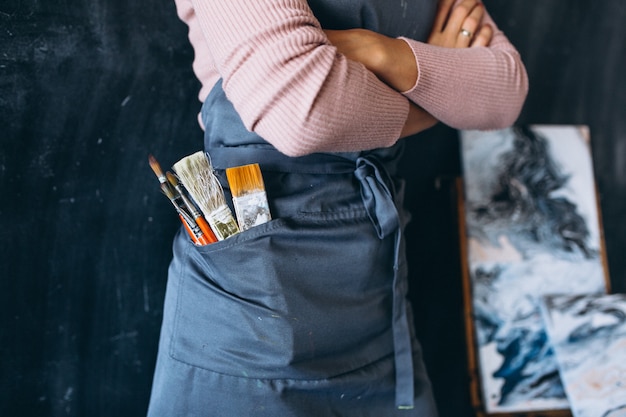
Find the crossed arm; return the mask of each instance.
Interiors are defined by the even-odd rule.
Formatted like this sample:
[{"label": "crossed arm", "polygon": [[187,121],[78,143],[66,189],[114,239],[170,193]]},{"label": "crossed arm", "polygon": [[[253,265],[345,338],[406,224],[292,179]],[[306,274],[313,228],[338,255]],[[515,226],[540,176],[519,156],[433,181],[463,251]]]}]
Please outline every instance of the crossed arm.
[{"label": "crossed arm", "polygon": [[[196,56],[209,56],[215,71],[223,80],[223,88],[247,128],[256,132],[285,154],[296,156],[314,152],[354,151],[390,146],[400,137],[426,129],[438,120],[457,128],[497,128],[512,123],[518,114],[526,94],[526,74],[516,51],[491,20],[477,0],[463,0],[454,6],[454,0],[440,0],[440,8],[430,37],[426,43],[403,38],[394,39],[363,30],[331,32],[322,29],[304,0],[177,0],[182,17],[193,8],[189,33],[203,33],[194,45]],[[461,27],[474,34],[469,38],[460,33]]]},{"label": "crossed arm", "polygon": [[[337,31],[325,31],[330,41],[337,47],[339,52],[351,59],[360,62],[388,85],[411,100],[410,111],[402,131],[402,136],[407,136],[431,127],[438,119],[426,110],[438,115],[441,120],[458,128],[494,128],[503,127],[513,123],[520,110],[509,107],[521,106],[527,91],[527,81],[525,71],[517,53],[508,43],[502,32],[496,30],[482,3],[477,0],[441,0],[431,33],[427,41],[430,48],[442,48],[459,49],[484,47],[481,51],[439,51],[445,54],[459,54],[459,65],[479,66],[483,63],[500,61],[501,66],[510,66],[510,70],[517,68],[516,82],[511,84],[509,93],[511,97],[520,97],[512,106],[499,106],[485,106],[481,92],[476,90],[477,85],[481,90],[489,85],[490,81],[498,83],[500,74],[486,72],[483,80],[477,79],[474,73],[457,75],[455,80],[441,80],[445,82],[455,82],[459,88],[458,100],[465,103],[459,111],[451,114],[433,106],[419,94],[419,68],[415,57],[420,55],[410,45],[425,47],[405,38],[391,38],[368,30],[360,29]],[[495,44],[492,51],[485,49],[491,44],[495,34]],[[447,68],[441,67],[435,71],[445,72]],[[487,108],[490,114],[483,112]],[[448,106],[455,106],[452,101]],[[478,92],[472,96],[471,91]],[[497,115],[499,109],[503,114]]]},{"label": "crossed arm", "polygon": [[[354,60],[362,63],[382,80],[399,92],[407,91],[415,85],[418,77],[418,67],[413,53],[407,42],[400,38],[392,38],[364,29],[352,29],[348,30],[324,30],[331,43],[337,47],[339,52]],[[493,30],[491,24],[482,22],[485,15],[484,5],[476,0],[465,0],[453,8],[455,0],[442,0],[439,4],[438,12],[430,35],[427,43],[436,46],[451,48],[484,47],[488,46],[493,36]]]}]

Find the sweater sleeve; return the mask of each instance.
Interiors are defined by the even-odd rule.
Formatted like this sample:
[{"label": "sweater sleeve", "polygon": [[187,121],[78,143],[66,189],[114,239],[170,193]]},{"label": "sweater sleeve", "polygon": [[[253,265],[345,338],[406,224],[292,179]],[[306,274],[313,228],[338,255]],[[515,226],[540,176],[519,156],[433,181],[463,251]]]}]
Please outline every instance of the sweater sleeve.
[{"label": "sweater sleeve", "polygon": [[487,14],[483,23],[489,23],[495,31],[490,46],[458,49],[439,47],[404,38],[414,52],[418,70],[418,78],[414,87],[402,94],[423,108],[443,123],[458,129],[478,129],[482,130],[503,128],[512,125],[519,115],[528,91],[528,78],[525,68],[517,51]]},{"label": "sweater sleeve", "polygon": [[223,80],[224,91],[238,112],[245,126],[258,134],[285,154],[293,156],[325,151],[352,151],[391,146],[397,141],[408,113],[408,100],[382,82],[362,65],[344,58],[329,42],[305,0],[191,0],[197,22],[200,27],[216,69]]}]

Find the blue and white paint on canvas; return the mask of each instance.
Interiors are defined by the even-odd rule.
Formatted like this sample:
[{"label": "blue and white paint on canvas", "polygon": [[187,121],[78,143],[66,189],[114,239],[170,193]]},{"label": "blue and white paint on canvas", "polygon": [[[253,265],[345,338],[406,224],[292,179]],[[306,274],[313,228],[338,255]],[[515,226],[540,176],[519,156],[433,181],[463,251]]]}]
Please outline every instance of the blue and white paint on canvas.
[{"label": "blue and white paint on canvas", "polygon": [[555,351],[566,393],[569,399],[574,417],[626,417],[626,294],[615,294],[599,296],[560,296],[546,297],[542,309],[550,342]]},{"label": "blue and white paint on canvas", "polygon": [[491,413],[565,409],[569,407],[553,352],[548,343],[540,311],[540,301],[543,295],[557,293],[601,293],[605,291],[605,273],[602,262],[600,230],[592,165],[587,129],[575,126],[529,126],[488,132],[462,131],[461,138],[464,179],[469,276],[471,281],[473,318],[481,388],[486,412]]}]

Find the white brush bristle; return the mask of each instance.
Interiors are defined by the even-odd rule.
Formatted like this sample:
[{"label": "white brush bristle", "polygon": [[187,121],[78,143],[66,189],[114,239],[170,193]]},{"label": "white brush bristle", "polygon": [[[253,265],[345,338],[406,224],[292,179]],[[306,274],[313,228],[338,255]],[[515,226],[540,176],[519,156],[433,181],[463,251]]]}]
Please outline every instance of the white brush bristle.
[{"label": "white brush bristle", "polygon": [[203,151],[199,151],[184,158],[174,164],[173,168],[182,183],[201,209],[204,215],[208,217],[217,209],[226,204],[222,187],[218,179],[215,175],[207,157]]}]

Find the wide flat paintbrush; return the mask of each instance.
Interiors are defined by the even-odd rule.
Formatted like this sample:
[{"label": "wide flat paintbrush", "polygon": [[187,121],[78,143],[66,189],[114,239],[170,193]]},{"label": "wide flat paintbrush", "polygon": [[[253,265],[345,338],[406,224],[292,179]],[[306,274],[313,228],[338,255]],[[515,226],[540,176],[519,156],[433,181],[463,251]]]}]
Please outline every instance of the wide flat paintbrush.
[{"label": "wide flat paintbrush", "polygon": [[239,232],[239,229],[225,200],[222,187],[214,173],[207,156],[203,151],[199,151],[182,159],[174,164],[173,168],[182,183],[193,199],[201,210],[216,236],[218,240],[222,240]]},{"label": "wide flat paintbrush", "polygon": [[226,173],[233,199],[233,202],[240,229],[243,231],[260,224],[265,223],[271,219],[264,183],[259,164],[250,164],[243,166],[235,167],[226,169]]}]

